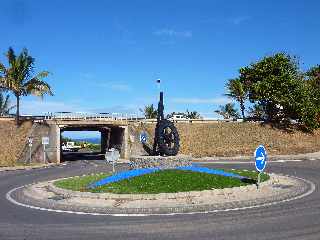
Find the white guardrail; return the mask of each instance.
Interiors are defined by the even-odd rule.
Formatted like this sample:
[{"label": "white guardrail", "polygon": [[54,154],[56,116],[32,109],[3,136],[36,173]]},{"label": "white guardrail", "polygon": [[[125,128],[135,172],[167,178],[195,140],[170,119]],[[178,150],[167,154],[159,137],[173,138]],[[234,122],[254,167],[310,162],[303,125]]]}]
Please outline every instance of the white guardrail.
[{"label": "white guardrail", "polygon": [[142,118],[137,115],[138,114],[132,114],[112,113],[81,113],[63,112],[60,112],[56,113],[45,113],[44,115],[44,119],[47,120],[94,120],[117,121],[117,120],[121,121],[134,120],[136,121]]},{"label": "white guardrail", "polygon": [[[147,119],[137,114],[110,113],[85,113],[59,112],[53,113],[49,112],[42,115],[22,115],[21,118],[37,120],[39,121],[46,120],[64,120],[75,121],[84,120],[105,121],[138,121],[146,123],[156,123],[158,119]],[[242,119],[213,119],[206,118],[202,119],[169,119],[175,123],[208,123],[229,122],[242,122]],[[8,117],[0,116],[0,120],[14,120],[14,116],[6,116]]]}]

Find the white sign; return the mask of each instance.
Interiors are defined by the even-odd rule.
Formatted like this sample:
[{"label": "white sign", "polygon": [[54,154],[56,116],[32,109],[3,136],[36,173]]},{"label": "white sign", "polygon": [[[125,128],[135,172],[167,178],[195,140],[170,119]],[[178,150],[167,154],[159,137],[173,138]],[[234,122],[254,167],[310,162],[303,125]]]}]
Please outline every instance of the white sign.
[{"label": "white sign", "polygon": [[105,157],[106,161],[110,163],[117,162],[120,157],[120,154],[118,150],[113,148],[111,149],[110,150],[106,152]]},{"label": "white sign", "polygon": [[30,147],[32,147],[33,139],[34,138],[28,137],[29,148]]},{"label": "white sign", "polygon": [[49,145],[49,137],[42,137],[42,145]]}]

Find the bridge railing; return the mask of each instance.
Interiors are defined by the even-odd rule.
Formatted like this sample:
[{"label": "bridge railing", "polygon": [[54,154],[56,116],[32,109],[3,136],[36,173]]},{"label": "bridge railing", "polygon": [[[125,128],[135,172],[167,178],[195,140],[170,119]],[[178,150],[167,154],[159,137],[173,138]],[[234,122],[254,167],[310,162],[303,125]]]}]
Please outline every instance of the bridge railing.
[{"label": "bridge railing", "polygon": [[80,113],[64,112],[60,112],[56,113],[47,113],[44,115],[44,119],[47,120],[86,120],[107,121],[137,121],[141,119],[142,118],[137,115],[139,114],[133,114],[113,113],[84,113],[78,112]]}]

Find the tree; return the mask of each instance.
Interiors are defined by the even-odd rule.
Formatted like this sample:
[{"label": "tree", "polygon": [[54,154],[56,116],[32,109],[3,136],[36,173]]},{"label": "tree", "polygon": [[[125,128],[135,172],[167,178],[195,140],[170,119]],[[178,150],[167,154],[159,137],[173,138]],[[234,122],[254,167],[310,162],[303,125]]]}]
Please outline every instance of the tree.
[{"label": "tree", "polygon": [[234,103],[228,103],[225,105],[220,105],[218,110],[215,110],[214,112],[222,116],[223,116],[224,119],[237,118],[239,118],[238,110],[235,107]]},{"label": "tree", "polygon": [[187,118],[186,113],[182,112],[173,112],[167,115],[167,119],[173,118],[174,115],[180,115],[184,118]]},{"label": "tree", "polygon": [[197,111],[193,111],[189,112],[187,108],[187,110],[185,114],[186,118],[191,119],[200,119],[201,117],[201,116]]},{"label": "tree", "polygon": [[10,104],[9,95],[4,96],[2,93],[1,89],[0,91],[0,116],[4,116],[9,114],[10,110],[14,109],[16,107],[14,106],[10,106]]},{"label": "tree", "polygon": [[249,108],[249,112],[248,113],[250,118],[256,120],[264,120],[266,119],[265,112],[265,111],[262,105],[256,104],[253,105],[253,106]]},{"label": "tree", "polygon": [[320,65],[317,65],[311,68],[306,72],[306,77],[307,75],[308,81],[309,81],[313,84],[320,89]]},{"label": "tree", "polygon": [[6,69],[5,65],[0,63],[0,86],[3,88],[12,92],[16,98],[16,124],[19,125],[19,119],[20,99],[22,96],[33,95],[42,97],[46,94],[53,95],[51,88],[43,79],[49,75],[49,72],[45,71],[42,71],[34,75],[34,65],[35,59],[31,57],[28,53],[27,49],[23,49],[20,55],[16,56],[14,50],[10,47],[6,55],[8,60],[8,66]]},{"label": "tree", "polygon": [[236,79],[231,79],[227,82],[226,86],[227,90],[227,94],[226,95],[239,102],[240,106],[241,114],[242,114],[242,118],[245,119],[245,101],[247,98],[247,91],[246,91],[244,83],[238,78],[234,78]]},{"label": "tree", "polygon": [[246,67],[241,68],[239,79],[245,85],[245,89],[247,89],[250,102],[261,106],[265,113],[267,121],[276,123],[287,122],[291,119],[297,120],[303,123],[309,129],[313,129],[317,127],[316,116],[319,112],[319,108],[314,100],[312,89],[305,79],[304,75],[299,69],[299,65],[297,58],[283,53],[278,53],[271,56],[264,57],[263,59]]},{"label": "tree", "polygon": [[157,118],[157,109],[155,109],[153,104],[145,106],[143,110],[141,108],[140,111],[144,113],[145,118],[149,119],[153,119]]}]

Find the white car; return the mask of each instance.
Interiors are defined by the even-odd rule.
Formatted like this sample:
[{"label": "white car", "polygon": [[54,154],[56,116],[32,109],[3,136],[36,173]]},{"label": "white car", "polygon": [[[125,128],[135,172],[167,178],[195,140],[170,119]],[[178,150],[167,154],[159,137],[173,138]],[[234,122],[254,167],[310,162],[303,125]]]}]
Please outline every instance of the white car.
[{"label": "white car", "polygon": [[180,114],[174,114],[173,116],[168,119],[172,121],[181,120],[188,120],[184,115]]},{"label": "white car", "polygon": [[76,146],[74,142],[67,142],[65,145],[63,142],[62,147],[62,151],[69,152],[78,152],[81,148],[81,146]]}]

